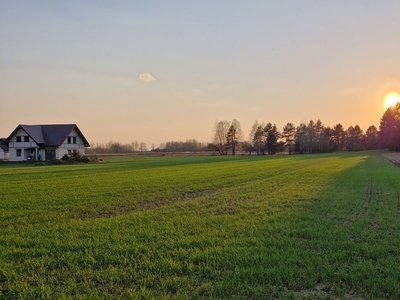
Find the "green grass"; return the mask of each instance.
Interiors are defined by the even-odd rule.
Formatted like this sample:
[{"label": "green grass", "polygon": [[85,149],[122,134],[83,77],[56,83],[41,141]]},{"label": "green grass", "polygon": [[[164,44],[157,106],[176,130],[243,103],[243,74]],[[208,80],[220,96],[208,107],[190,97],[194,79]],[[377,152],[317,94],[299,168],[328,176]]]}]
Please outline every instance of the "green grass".
[{"label": "green grass", "polygon": [[99,164],[40,166],[6,163],[0,165],[0,299],[114,299],[118,298],[139,299],[233,298],[242,299],[342,299],[400,299],[400,171],[376,152],[339,154],[265,157],[188,157],[114,158]]}]

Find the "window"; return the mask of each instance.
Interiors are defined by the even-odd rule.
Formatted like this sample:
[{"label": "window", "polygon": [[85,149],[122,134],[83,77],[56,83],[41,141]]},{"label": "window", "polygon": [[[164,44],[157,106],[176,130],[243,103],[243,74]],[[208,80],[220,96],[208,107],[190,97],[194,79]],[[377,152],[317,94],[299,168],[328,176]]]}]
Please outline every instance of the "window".
[{"label": "window", "polygon": [[21,142],[22,141],[22,137],[20,136],[16,136],[16,140],[17,142]]},{"label": "window", "polygon": [[17,157],[21,157],[22,153],[21,149],[16,149],[16,155]]},{"label": "window", "polygon": [[67,137],[67,143],[70,144],[76,144],[76,137]]},{"label": "window", "polygon": [[29,136],[24,136],[24,142],[29,142]]},{"label": "window", "polygon": [[68,150],[68,155],[71,155],[72,153],[72,151],[70,150]]}]

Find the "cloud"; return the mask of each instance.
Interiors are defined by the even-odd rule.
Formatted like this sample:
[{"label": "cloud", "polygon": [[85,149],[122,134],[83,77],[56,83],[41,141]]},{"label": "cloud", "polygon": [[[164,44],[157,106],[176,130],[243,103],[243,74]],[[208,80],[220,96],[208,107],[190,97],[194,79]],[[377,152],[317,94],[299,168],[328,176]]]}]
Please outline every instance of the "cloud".
[{"label": "cloud", "polygon": [[150,82],[156,80],[151,74],[147,73],[143,73],[139,75],[139,79],[145,82]]}]

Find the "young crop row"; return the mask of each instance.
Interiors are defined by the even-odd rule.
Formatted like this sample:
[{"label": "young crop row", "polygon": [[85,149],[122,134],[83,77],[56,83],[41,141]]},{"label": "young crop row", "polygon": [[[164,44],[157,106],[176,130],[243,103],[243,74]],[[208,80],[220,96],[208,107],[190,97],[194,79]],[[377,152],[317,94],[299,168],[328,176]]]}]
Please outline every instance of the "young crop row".
[{"label": "young crop row", "polygon": [[0,166],[0,171],[8,174],[1,183],[0,222],[0,298],[149,298],[305,298],[399,298],[400,267],[400,227],[399,170],[374,151],[355,154],[261,157],[164,157],[112,159],[98,164],[31,167],[27,166]]}]

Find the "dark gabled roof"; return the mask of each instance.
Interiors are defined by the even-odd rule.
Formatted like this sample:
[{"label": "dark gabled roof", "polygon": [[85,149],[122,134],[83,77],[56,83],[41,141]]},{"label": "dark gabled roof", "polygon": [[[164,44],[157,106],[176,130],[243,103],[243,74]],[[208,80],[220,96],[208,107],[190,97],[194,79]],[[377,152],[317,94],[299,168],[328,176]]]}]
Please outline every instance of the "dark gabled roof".
[{"label": "dark gabled roof", "polygon": [[8,152],[9,150],[8,146],[6,142],[6,139],[4,138],[0,138],[0,148],[3,149],[4,152]]},{"label": "dark gabled roof", "polygon": [[22,129],[38,144],[45,146],[60,146],[65,140],[68,136],[71,131],[75,129],[75,130],[82,139],[84,143],[85,147],[90,147],[88,142],[79,129],[76,124],[64,124],[42,125],[23,125],[19,124],[6,140],[7,143],[12,136],[20,129]]}]

